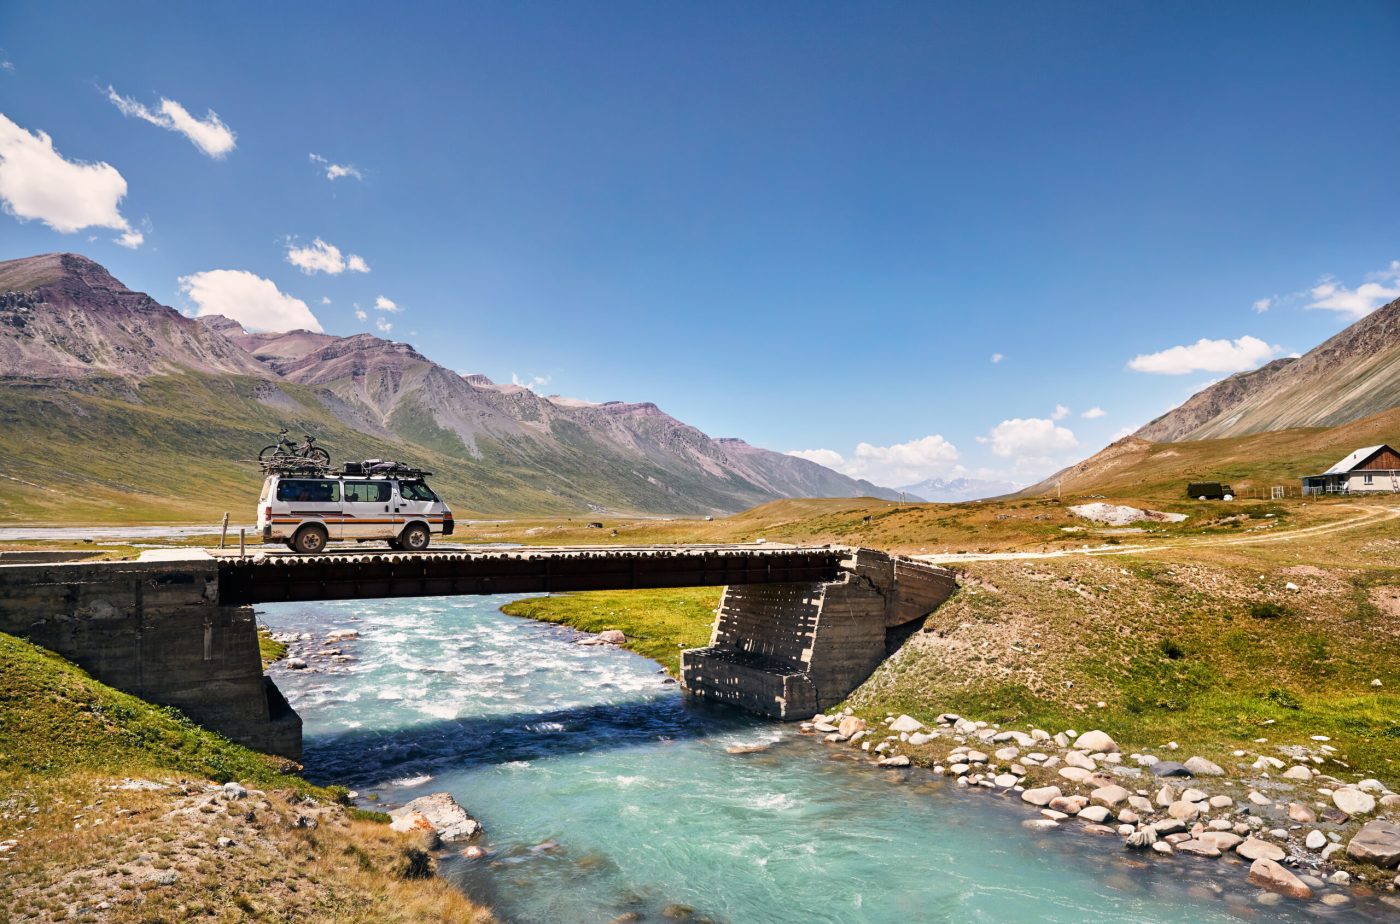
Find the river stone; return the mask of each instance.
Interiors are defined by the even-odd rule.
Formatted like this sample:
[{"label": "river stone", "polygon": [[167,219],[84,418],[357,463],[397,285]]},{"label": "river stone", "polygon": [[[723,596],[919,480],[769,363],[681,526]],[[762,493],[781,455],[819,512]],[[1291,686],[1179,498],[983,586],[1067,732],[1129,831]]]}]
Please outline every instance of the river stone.
[{"label": "river stone", "polygon": [[1305,839],[1305,845],[1308,849],[1315,850],[1319,850],[1326,846],[1328,842],[1327,838],[1321,831],[1314,829],[1308,833]]},{"label": "river stone", "polygon": [[1081,819],[1092,823],[1101,824],[1111,816],[1108,809],[1100,805],[1092,805],[1086,807],[1077,813],[1077,817]]},{"label": "river stone", "polygon": [[1309,807],[1303,803],[1291,802],[1287,808],[1287,814],[1291,820],[1301,823],[1311,823],[1316,821],[1317,817],[1315,812]]},{"label": "river stone", "polygon": [[1050,808],[1069,814],[1076,814],[1084,808],[1088,803],[1088,799],[1081,795],[1073,795],[1071,796],[1061,796],[1054,799],[1049,803]]},{"label": "river stone", "polygon": [[1175,844],[1175,848],[1178,852],[1213,858],[1221,856],[1221,850],[1214,845],[1201,839],[1192,839]]},{"label": "river stone", "polygon": [[889,725],[890,730],[895,733],[911,733],[919,731],[923,728],[923,724],[907,715],[901,715]]},{"label": "river stone", "polygon": [[1193,775],[1189,769],[1181,763],[1170,761],[1159,761],[1150,765],[1150,770],[1156,777],[1189,777]]},{"label": "river stone", "polygon": [[1193,756],[1184,762],[1184,767],[1194,775],[1221,776],[1225,774],[1224,769],[1207,759],[1197,756]]},{"label": "river stone", "polygon": [[1184,801],[1195,802],[1200,802],[1207,799],[1207,794],[1199,789],[1191,788],[1187,788],[1180,794],[1180,799]]},{"label": "river stone", "polygon": [[449,793],[441,792],[415,799],[403,806],[390,812],[392,830],[407,831],[424,828],[424,824],[444,842],[468,840],[481,831],[481,825],[466,812]]},{"label": "river stone", "polygon": [[1348,844],[1346,853],[1354,859],[1374,864],[1383,868],[1394,868],[1400,865],[1400,826],[1384,820],[1373,820],[1364,825]]},{"label": "river stone", "polygon": [[1297,877],[1273,860],[1263,858],[1253,861],[1247,880],[1253,885],[1300,900],[1310,900],[1313,896],[1312,890]]},{"label": "river stone", "polygon": [[1169,784],[1161,786],[1156,796],[1156,802],[1158,806],[1163,807],[1168,806],[1179,799],[1176,789]]},{"label": "river stone", "polygon": [[1013,774],[1007,773],[996,776],[994,780],[995,785],[999,787],[1008,789],[1014,787],[1019,781],[1019,777]]},{"label": "river stone", "polygon": [[1286,853],[1280,846],[1249,836],[1235,847],[1236,853],[1249,860],[1267,859],[1275,861],[1285,859]]},{"label": "river stone", "polygon": [[1079,750],[1099,753],[1120,751],[1119,746],[1105,732],[1098,730],[1092,730],[1079,735],[1075,740],[1076,746]]},{"label": "river stone", "polygon": [[884,768],[906,768],[910,766],[910,760],[908,756],[901,755],[894,756],[883,758],[878,761],[878,766]]},{"label": "river stone", "polygon": [[1231,797],[1223,795],[1218,795],[1209,798],[1209,803],[1212,808],[1221,809],[1231,807],[1234,803]]},{"label": "river stone", "polygon": [[1376,799],[1369,794],[1356,789],[1345,789],[1337,789],[1332,796],[1333,801],[1337,808],[1349,815],[1368,814],[1376,808]]},{"label": "river stone", "polygon": [[621,630],[609,629],[598,633],[595,637],[600,643],[614,645],[623,645],[626,641],[626,636]]},{"label": "river stone", "polygon": [[1200,808],[1198,804],[1184,800],[1178,800],[1167,807],[1167,814],[1174,818],[1184,821],[1194,819],[1200,812]]},{"label": "river stone", "polygon": [[836,726],[824,721],[822,722],[814,722],[813,727],[815,730],[823,734],[829,734],[838,733],[838,728]]},{"label": "river stone", "polygon": [[849,738],[857,732],[866,729],[867,725],[866,720],[853,716],[847,716],[841,720],[837,730],[840,735],[844,738]]},{"label": "river stone", "polygon": [[1252,791],[1248,793],[1248,800],[1255,805],[1264,806],[1270,805],[1273,802],[1268,797],[1256,791]]},{"label": "river stone", "polygon": [[995,751],[994,755],[999,761],[1008,762],[1015,760],[1019,755],[1019,749],[1015,747],[1006,747]]},{"label": "river stone", "polygon": [[988,759],[988,755],[983,752],[975,750],[970,750],[965,754],[965,759],[970,763],[986,763]]},{"label": "river stone", "polygon": [[1083,752],[1078,750],[1071,750],[1065,755],[1064,760],[1066,765],[1092,771],[1097,770],[1097,764]]},{"label": "river stone", "polygon": [[1151,801],[1142,796],[1136,795],[1130,795],[1127,801],[1130,807],[1141,813],[1149,814],[1154,810]]},{"label": "river stone", "polygon": [[1028,789],[1021,794],[1022,800],[1030,804],[1045,807],[1063,794],[1057,785]]},{"label": "river stone", "polygon": [[1201,834],[1198,839],[1210,844],[1221,852],[1233,849],[1241,843],[1243,839],[1238,835],[1230,832],[1216,831],[1208,831]]},{"label": "river stone", "polygon": [[1022,826],[1032,830],[1049,830],[1059,826],[1056,821],[1046,818],[1038,818],[1036,819],[1028,819],[1021,822]]},{"label": "river stone", "polygon": [[921,746],[938,737],[934,734],[930,734],[919,732],[909,735],[909,743],[914,746]]},{"label": "river stone", "polygon": [[1286,779],[1306,782],[1312,779],[1313,773],[1311,769],[1305,766],[1297,765],[1286,770],[1282,773],[1282,777]]},{"label": "river stone", "polygon": [[1152,842],[1151,846],[1152,850],[1159,853],[1170,855],[1174,852],[1172,846],[1165,841],[1159,840]]},{"label": "river stone", "polygon": [[1128,799],[1133,794],[1123,786],[1111,785],[1097,789],[1090,793],[1090,800],[1098,802],[1110,808],[1114,807]]},{"label": "river stone", "polygon": [[1078,767],[1063,767],[1058,770],[1059,775],[1074,782],[1081,783],[1093,776],[1089,771]]}]

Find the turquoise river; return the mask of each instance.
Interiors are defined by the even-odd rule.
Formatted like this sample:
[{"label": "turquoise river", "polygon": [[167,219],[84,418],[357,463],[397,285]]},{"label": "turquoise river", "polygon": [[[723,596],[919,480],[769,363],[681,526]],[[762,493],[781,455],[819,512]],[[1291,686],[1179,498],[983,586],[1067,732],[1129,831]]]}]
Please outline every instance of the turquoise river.
[{"label": "turquoise river", "polygon": [[[1113,839],[1078,833],[1073,825],[1042,834],[1021,827],[1032,811],[1006,796],[964,791],[922,772],[882,771],[800,734],[794,727],[688,703],[654,662],[617,648],[579,645],[576,631],[500,614],[501,596],[266,606],[258,617],[279,633],[305,633],[310,670],[272,669],[277,681],[305,721],[306,772],[315,781],[344,783],[385,808],[431,792],[448,791],[485,825],[487,858],[472,861],[449,853],[441,870],[507,922],[711,921],[735,924],[846,922],[1184,922],[1381,920],[1364,909],[1276,903],[1244,882],[1244,867],[1223,861],[1145,858]],[[333,629],[356,629],[359,639],[334,644],[352,660],[337,662],[316,654]]]}]

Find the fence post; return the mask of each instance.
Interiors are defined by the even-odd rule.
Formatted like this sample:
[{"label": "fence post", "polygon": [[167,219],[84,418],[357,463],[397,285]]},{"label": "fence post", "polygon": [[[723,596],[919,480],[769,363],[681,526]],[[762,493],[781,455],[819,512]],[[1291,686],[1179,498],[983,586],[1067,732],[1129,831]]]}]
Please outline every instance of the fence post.
[{"label": "fence post", "polygon": [[228,528],[229,518],[228,512],[225,512],[222,521],[220,541],[219,546],[222,550],[225,546],[226,537]]},{"label": "fence post", "polygon": [[239,539],[240,543],[239,548],[240,558],[244,558],[245,554],[246,528],[240,528],[239,533]]}]

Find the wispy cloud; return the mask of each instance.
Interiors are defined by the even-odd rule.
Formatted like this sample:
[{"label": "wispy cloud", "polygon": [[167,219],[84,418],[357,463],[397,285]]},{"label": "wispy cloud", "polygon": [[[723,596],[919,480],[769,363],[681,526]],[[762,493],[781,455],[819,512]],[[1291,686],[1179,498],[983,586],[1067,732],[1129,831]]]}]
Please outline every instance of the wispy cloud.
[{"label": "wispy cloud", "polygon": [[121,96],[110,84],[107,88],[108,99],[126,116],[138,118],[158,126],[184,135],[202,152],[214,159],[221,159],[236,147],[236,135],[211,108],[202,119],[193,116],[179,102],[162,97],[154,111],[133,98]]},{"label": "wispy cloud", "polygon": [[352,164],[336,164],[324,157],[312,152],[309,156],[311,162],[323,168],[327,179],[332,181],[347,177],[362,180],[364,175],[359,168]]},{"label": "wispy cloud", "polygon": [[380,295],[376,298],[374,306],[376,310],[393,313],[401,312],[403,309],[393,301],[382,295]]},{"label": "wispy cloud", "polygon": [[1277,298],[1277,296],[1256,299],[1252,304],[1254,312],[1261,314],[1267,312],[1272,306]]},{"label": "wispy cloud", "polygon": [[289,238],[286,261],[310,275],[320,271],[334,276],[346,271],[365,273],[369,272],[368,264],[359,256],[354,254],[343,255],[339,248],[317,237],[310,246],[299,247]]},{"label": "wispy cloud", "polygon": [[990,362],[994,364],[999,364],[1005,359],[1004,354],[997,352],[992,354],[990,358]]},{"label": "wispy cloud", "polygon": [[375,323],[376,329],[381,333],[386,334],[392,331],[393,325],[383,318],[376,318]]},{"label": "wispy cloud", "polygon": [[1085,419],[1098,419],[1107,416],[1107,412],[1103,409],[1101,407],[1095,406],[1083,412],[1080,416]]},{"label": "wispy cloud", "polygon": [[1400,260],[1393,261],[1385,269],[1368,274],[1365,282],[1353,289],[1349,289],[1330,277],[1325,277],[1308,293],[1312,299],[1306,308],[1336,311],[1351,318],[1361,318],[1387,303],[1400,297]]},{"label": "wispy cloud", "polygon": [[542,376],[528,376],[522,377],[513,372],[511,376],[511,381],[513,385],[521,386],[533,391],[537,392],[551,382],[552,377],[548,375]]},{"label": "wispy cloud", "polygon": [[1234,373],[1254,368],[1283,353],[1282,347],[1269,344],[1257,338],[1246,335],[1235,340],[1202,338],[1193,344],[1176,346],[1156,353],[1139,355],[1128,362],[1128,368],[1145,373],[1177,375],[1201,371],[1223,373]]},{"label": "wispy cloud", "polygon": [[50,137],[42,131],[30,133],[0,113],[0,201],[5,211],[21,220],[38,220],[61,233],[71,233],[90,227],[106,228],[124,232],[116,241],[123,246],[135,248],[144,240],[144,234],[133,228],[119,210],[119,204],[127,193],[127,182],[117,169],[104,162],[90,163],[65,159],[55,148]]},{"label": "wispy cloud", "polygon": [[179,288],[198,305],[197,316],[223,315],[237,321],[249,330],[283,331],[301,329],[320,332],[324,329],[303,301],[280,291],[272,281],[243,270],[212,270],[179,277]]},{"label": "wispy cloud", "polygon": [[357,321],[364,322],[368,320],[368,314],[357,303],[353,305],[354,315]]},{"label": "wispy cloud", "polygon": [[1057,404],[1049,417],[1053,421],[1059,421],[1069,416],[1071,412],[1069,408],[1062,404]]}]

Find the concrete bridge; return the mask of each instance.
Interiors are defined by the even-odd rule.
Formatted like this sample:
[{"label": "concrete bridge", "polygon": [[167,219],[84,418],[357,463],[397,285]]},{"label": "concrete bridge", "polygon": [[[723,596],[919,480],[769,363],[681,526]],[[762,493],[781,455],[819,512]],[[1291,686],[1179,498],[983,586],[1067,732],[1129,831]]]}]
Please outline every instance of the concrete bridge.
[{"label": "concrete bridge", "polygon": [[99,680],[153,702],[178,707],[194,720],[256,750],[300,759],[302,722],[261,668],[253,604],[292,601],[715,586],[726,586],[710,646],[683,652],[681,685],[690,695],[782,719],[804,718],[843,699],[957,588],[952,571],[862,548],[692,547],[513,549],[370,554],[352,552],[305,556],[261,552],[248,556],[196,549],[148,553],[137,561],[0,564],[0,631],[29,638],[77,663]]}]

